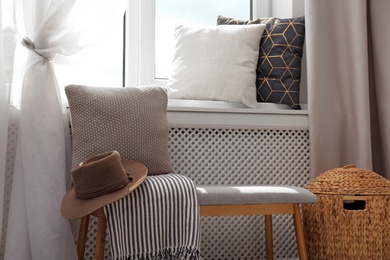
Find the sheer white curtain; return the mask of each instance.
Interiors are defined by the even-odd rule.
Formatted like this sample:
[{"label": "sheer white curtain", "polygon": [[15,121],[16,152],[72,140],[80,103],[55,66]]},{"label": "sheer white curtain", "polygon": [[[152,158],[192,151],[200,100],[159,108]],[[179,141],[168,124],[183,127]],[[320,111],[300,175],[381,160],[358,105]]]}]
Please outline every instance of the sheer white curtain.
[{"label": "sheer white curtain", "polygon": [[[55,74],[54,63],[68,61],[69,57],[87,47],[85,35],[92,36],[95,41],[104,35],[104,29],[109,24],[111,15],[120,15],[119,7],[108,0],[86,0],[82,1],[70,0],[13,0],[14,22],[18,39],[13,62],[4,59],[11,57],[3,54],[3,33],[1,34],[0,49],[2,54],[0,58],[0,170],[0,182],[3,186],[7,141],[8,115],[9,103],[15,104],[20,112],[19,132],[13,178],[4,254],[6,259],[77,259],[72,231],[68,221],[61,216],[60,209],[62,198],[66,191],[69,174],[69,151],[70,143],[68,122],[64,118],[64,109]],[[3,63],[13,64],[13,78],[10,91],[6,88]],[[89,12],[96,14],[93,21],[87,19]],[[4,187],[0,187],[0,198],[2,203]],[[125,3],[120,10],[123,16]],[[1,16],[5,15],[6,10],[1,10]],[[99,35],[91,35],[100,29]],[[79,43],[84,39],[84,44]],[[11,92],[11,98],[7,97]],[[81,25],[84,20],[85,26]]]},{"label": "sheer white curtain", "polygon": [[[4,59],[0,57],[0,120],[0,226],[0,243],[1,241],[1,236],[3,228],[1,223],[3,223],[3,218],[4,196],[4,188],[6,157],[7,147],[8,125],[9,121],[8,119],[9,99],[7,95],[6,85],[5,68]],[[4,31],[0,30],[0,53],[2,54],[4,53],[3,32]],[[0,0],[0,15],[2,12],[2,0]],[[2,19],[0,19],[0,28],[2,28]],[[3,55],[0,56],[3,57]]]},{"label": "sheer white curtain", "polygon": [[306,35],[309,119],[310,135],[311,169],[313,177],[326,170],[352,163],[359,167],[370,169],[390,179],[390,101],[390,89],[388,85],[390,81],[390,52],[388,48],[390,44],[390,32],[385,22],[390,11],[390,0],[311,0],[305,2],[306,20]]}]

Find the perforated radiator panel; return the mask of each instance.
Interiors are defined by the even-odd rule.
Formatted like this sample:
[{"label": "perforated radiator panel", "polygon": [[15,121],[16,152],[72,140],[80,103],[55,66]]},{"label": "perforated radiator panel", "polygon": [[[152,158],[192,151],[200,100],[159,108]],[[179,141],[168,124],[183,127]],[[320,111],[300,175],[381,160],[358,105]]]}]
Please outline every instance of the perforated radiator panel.
[{"label": "perforated radiator panel", "polygon": [[[198,184],[277,184],[303,186],[309,181],[309,143],[308,130],[257,130],[235,129],[195,129],[173,128],[170,132],[170,153],[173,161],[175,172],[183,174],[191,178]],[[203,257],[208,260],[229,259],[265,259],[265,242],[262,216],[242,216],[238,217],[201,217],[201,249]],[[274,251],[276,259],[293,259],[298,257],[295,241],[293,222],[290,215],[279,215],[273,217]]]}]

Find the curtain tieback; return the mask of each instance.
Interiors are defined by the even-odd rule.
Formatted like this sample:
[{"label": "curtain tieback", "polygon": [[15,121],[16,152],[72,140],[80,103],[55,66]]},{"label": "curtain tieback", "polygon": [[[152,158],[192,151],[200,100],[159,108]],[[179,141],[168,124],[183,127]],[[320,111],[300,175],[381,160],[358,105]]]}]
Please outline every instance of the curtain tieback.
[{"label": "curtain tieback", "polygon": [[27,37],[24,37],[22,41],[22,44],[28,49],[34,52],[45,59],[47,60],[49,59],[42,54],[35,50],[35,46],[31,39]]}]

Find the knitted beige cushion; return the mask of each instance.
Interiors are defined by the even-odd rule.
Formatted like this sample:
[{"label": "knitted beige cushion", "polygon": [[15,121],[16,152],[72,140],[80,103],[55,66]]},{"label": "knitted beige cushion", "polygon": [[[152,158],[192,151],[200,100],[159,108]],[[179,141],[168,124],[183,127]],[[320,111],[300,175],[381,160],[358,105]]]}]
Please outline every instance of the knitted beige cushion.
[{"label": "knitted beige cushion", "polygon": [[116,150],[120,153],[122,159],[129,159],[137,161],[147,166],[149,174],[170,173],[172,169],[168,146],[169,132],[167,120],[167,94],[164,88],[153,86],[117,88],[107,88],[69,85],[65,89],[69,104],[71,117],[73,151],[72,160],[72,165],[76,165],[85,160],[99,153]]}]

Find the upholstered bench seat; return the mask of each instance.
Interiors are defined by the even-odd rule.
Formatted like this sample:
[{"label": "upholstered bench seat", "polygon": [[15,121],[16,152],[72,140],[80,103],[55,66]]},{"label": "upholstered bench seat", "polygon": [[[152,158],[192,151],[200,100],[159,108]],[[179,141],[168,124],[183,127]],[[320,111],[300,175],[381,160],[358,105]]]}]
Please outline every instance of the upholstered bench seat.
[{"label": "upholstered bench seat", "polygon": [[239,185],[199,185],[196,190],[200,206],[200,216],[218,216],[241,215],[264,215],[265,219],[266,255],[267,259],[273,259],[272,214],[291,214],[293,218],[297,243],[299,258],[304,260],[307,259],[307,253],[300,213],[299,204],[316,203],[318,198],[308,190],[300,187],[292,186],[251,185],[247,186]]},{"label": "upholstered bench seat", "polygon": [[197,187],[197,194],[200,205],[217,205],[240,204],[284,204],[286,203],[291,204],[295,203],[300,204],[317,202],[317,197],[312,193],[304,188],[292,186],[257,185],[240,186],[240,185],[201,185]]}]

